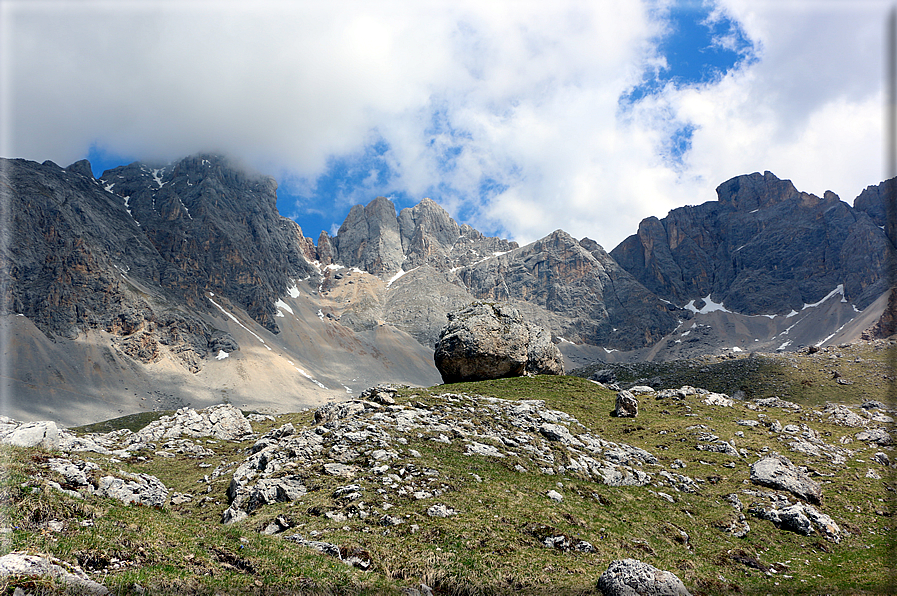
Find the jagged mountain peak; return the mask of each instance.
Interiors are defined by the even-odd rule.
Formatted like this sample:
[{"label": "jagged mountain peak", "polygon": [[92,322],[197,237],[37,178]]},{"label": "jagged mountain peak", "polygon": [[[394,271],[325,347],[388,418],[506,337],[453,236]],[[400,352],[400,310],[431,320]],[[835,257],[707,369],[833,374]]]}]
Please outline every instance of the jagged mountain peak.
[{"label": "jagged mountain peak", "polygon": [[717,188],[719,200],[672,210],[665,218],[648,217],[640,223],[638,232],[626,239],[611,252],[614,259],[657,295],[680,305],[709,296],[737,312],[753,315],[785,314],[817,301],[843,283],[845,299],[862,309],[886,290],[885,263],[892,249],[883,233],[863,212],[852,208],[829,190],[823,198],[797,191],[791,182],[767,172],[734,177]]},{"label": "jagged mountain peak", "polygon": [[723,205],[729,205],[740,211],[748,211],[771,206],[792,198],[799,193],[790,180],[781,180],[771,172],[767,171],[762,174],[757,172],[750,174],[736,176],[719,185],[716,190],[719,203]]}]

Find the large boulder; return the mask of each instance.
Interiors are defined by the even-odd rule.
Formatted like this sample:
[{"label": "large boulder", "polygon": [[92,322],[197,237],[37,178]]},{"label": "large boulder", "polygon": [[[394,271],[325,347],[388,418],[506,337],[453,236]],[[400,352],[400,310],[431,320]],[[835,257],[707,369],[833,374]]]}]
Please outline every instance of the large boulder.
[{"label": "large boulder", "polygon": [[679,578],[671,572],[658,569],[649,564],[633,559],[612,561],[607,570],[599,578],[597,587],[604,596],[691,596],[689,592]]},{"label": "large boulder", "polygon": [[750,466],[750,479],[752,483],[770,488],[787,491],[804,500],[816,504],[820,504],[822,499],[822,493],[820,485],[814,481],[804,472],[790,462],[786,457],[776,454],[762,458]]},{"label": "large boulder", "polygon": [[543,328],[524,321],[519,312],[509,304],[476,302],[459,311],[448,314],[449,322],[442,330],[436,345],[434,356],[435,363],[442,376],[444,383],[449,383],[521,376],[526,373],[537,374],[563,374],[563,361],[560,351],[551,341],[550,333]]}]

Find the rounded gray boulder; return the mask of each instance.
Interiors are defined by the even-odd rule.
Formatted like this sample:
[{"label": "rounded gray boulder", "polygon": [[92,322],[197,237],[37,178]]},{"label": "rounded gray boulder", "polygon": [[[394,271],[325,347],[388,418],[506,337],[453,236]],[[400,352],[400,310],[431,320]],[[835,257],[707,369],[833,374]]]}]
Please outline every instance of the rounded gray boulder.
[{"label": "rounded gray boulder", "polygon": [[598,578],[597,589],[605,596],[691,596],[689,592],[679,578],[670,572],[658,569],[649,564],[633,559],[612,561],[607,570]]},{"label": "rounded gray boulder", "polygon": [[434,353],[434,361],[445,383],[451,383],[521,376],[527,373],[536,374],[563,374],[563,360],[559,350],[551,341],[551,334],[542,327],[524,321],[519,312],[508,304],[474,303],[459,311],[448,314],[449,322],[441,331]]}]

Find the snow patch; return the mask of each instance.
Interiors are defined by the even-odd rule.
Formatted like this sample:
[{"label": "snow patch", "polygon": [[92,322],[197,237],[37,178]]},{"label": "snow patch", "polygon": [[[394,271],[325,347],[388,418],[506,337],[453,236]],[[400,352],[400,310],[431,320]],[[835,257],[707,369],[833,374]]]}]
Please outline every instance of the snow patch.
[{"label": "snow patch", "polygon": [[781,351],[785,349],[790,345],[793,343],[790,339],[782,344],[777,348],[777,351]]},{"label": "snow patch", "polygon": [[115,183],[113,182],[104,186],[105,191],[110,192],[112,192],[112,188],[114,187]]},{"label": "snow patch", "polygon": [[416,267],[408,271],[404,271],[401,267],[399,270],[393,277],[388,280],[386,287],[388,288],[396,281],[405,275],[417,269]]},{"label": "snow patch", "polygon": [[821,305],[834,296],[840,294],[842,303],[848,302],[844,296],[844,288],[843,284],[838,284],[835,289],[830,292],[818,302],[810,304],[803,304],[802,310],[813,307],[817,307]]},{"label": "snow patch", "polygon": [[722,303],[716,303],[711,300],[710,294],[702,299],[706,305],[700,309],[695,308],[695,300],[692,300],[683,307],[697,314],[707,314],[711,312],[718,311],[729,313],[731,312],[724,307]]},{"label": "snow patch", "polygon": [[[252,335],[257,339],[270,351],[272,351],[272,348],[266,344],[264,340],[259,336],[253,332],[244,325],[232,314],[226,310],[221,306],[209,297],[210,302],[220,310],[224,314],[241,327]],[[211,297],[215,295],[210,292]]]},{"label": "snow patch", "polygon": [[303,370],[295,366],[293,368],[303,376],[321,388],[327,390],[328,388],[318,381],[311,376]]},{"label": "snow patch", "polygon": [[609,349],[605,347],[603,347],[604,351],[609,354],[610,353],[618,351],[617,349]]},{"label": "snow patch", "polygon": [[317,313],[317,315],[321,321],[324,321],[324,315],[321,309],[319,309]]},{"label": "snow patch", "polygon": [[300,292],[297,286],[293,286],[287,289],[287,291],[290,297],[294,298],[298,298],[300,296]]},{"label": "snow patch", "polygon": [[154,180],[157,184],[160,189],[167,183],[162,181],[161,176],[164,170],[164,168],[160,169],[156,169],[152,170],[152,175]]},{"label": "snow patch", "polygon": [[[291,307],[286,304],[282,299],[278,299],[275,303],[275,305],[278,309],[282,309],[288,312],[292,315],[295,314]],[[279,314],[279,316],[284,316],[283,314]]]},{"label": "snow patch", "polygon": [[744,350],[739,347],[735,346],[735,347],[730,348],[731,351],[736,352],[741,352]]},{"label": "snow patch", "polygon": [[225,359],[229,357],[229,354],[223,350],[219,350],[219,352],[216,357],[216,360],[221,360]]}]

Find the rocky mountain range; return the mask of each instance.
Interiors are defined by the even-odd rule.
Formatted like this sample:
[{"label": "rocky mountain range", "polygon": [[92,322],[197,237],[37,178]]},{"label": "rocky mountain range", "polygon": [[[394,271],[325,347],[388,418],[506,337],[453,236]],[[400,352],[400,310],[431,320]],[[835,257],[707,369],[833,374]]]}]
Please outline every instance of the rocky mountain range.
[{"label": "rocky mountain range", "polygon": [[221,156],[202,154],[165,165],[132,164],[106,171],[98,180],[85,160],[63,168],[53,163],[2,159],[3,265],[0,269],[0,331],[3,335],[2,403],[8,415],[22,419],[48,418],[75,424],[135,411],[227,402],[278,412],[346,397],[382,381],[430,385],[440,381],[432,351],[447,315],[476,301],[508,302],[529,321],[549,329],[571,368],[599,360],[663,359],[728,350],[790,350],[802,345],[857,339],[866,328],[887,336],[888,265],[895,252],[894,233],[886,218],[887,183],[867,188],[852,207],[830,192],[817,198],[768,173],[735,177],[718,188],[718,200],[673,210],[667,217],[644,219],[637,233],[609,252],[592,239],[576,239],[560,229],[527,246],[485,235],[455,220],[432,199],[398,211],[387,197],[353,207],[335,236],[306,237],[297,223],[277,213],[275,181]]}]

